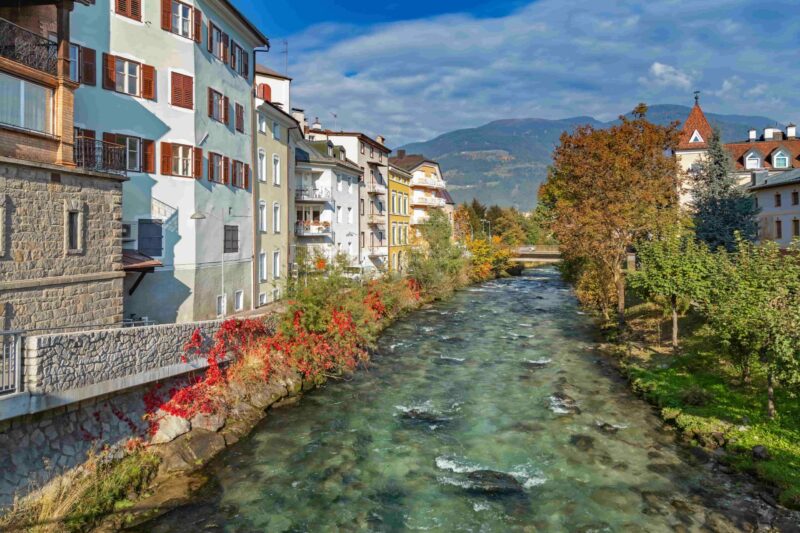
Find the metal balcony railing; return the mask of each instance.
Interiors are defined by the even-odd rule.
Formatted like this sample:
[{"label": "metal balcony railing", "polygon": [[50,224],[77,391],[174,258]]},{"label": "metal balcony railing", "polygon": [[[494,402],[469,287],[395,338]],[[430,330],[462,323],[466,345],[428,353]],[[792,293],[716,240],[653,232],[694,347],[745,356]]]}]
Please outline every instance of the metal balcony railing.
[{"label": "metal balcony railing", "polygon": [[295,224],[295,234],[298,236],[327,236],[331,234],[331,229],[330,225],[324,225],[320,223],[311,223],[299,222]]},{"label": "metal balcony railing", "polygon": [[77,166],[85,169],[108,173],[121,174],[127,174],[125,147],[124,146],[88,137],[79,137],[75,138],[74,151],[74,161]]},{"label": "metal balcony railing", "polygon": [[331,191],[328,189],[319,189],[314,188],[310,189],[297,189],[295,195],[296,201],[315,202],[325,202],[331,200]]},{"label": "metal balcony railing", "polygon": [[51,75],[56,76],[58,59],[57,44],[35,33],[21,27],[5,19],[0,18],[0,56]]}]

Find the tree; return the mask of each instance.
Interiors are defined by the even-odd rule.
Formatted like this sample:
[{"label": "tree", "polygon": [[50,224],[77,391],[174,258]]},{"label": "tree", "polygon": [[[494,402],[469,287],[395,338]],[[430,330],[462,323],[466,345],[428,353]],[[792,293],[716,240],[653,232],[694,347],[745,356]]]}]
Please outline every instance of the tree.
[{"label": "tree", "polygon": [[461,248],[455,244],[452,238],[452,229],[447,215],[442,209],[432,209],[429,213],[428,219],[419,227],[424,245],[410,253],[408,268],[409,276],[417,281],[427,293],[436,296],[447,294],[452,289],[454,281],[458,279],[463,273],[465,268],[465,261]]},{"label": "tree", "polygon": [[519,246],[526,242],[527,236],[524,228],[522,224],[524,217],[513,207],[508,209],[503,209],[500,215],[492,222],[494,235],[500,237],[501,241],[510,246]]},{"label": "tree", "polygon": [[800,383],[800,249],[794,247],[785,253],[772,241],[759,246],[739,238],[736,253],[718,252],[719,264],[705,308],[709,323],[726,355],[740,370],[743,382],[749,382],[752,366],[763,364],[767,375],[766,389],[768,414],[771,419],[776,413],[774,390],[777,383],[792,384]]},{"label": "tree", "polygon": [[693,235],[682,233],[676,228],[662,237],[645,240],[637,244],[637,256],[641,264],[641,268],[627,277],[631,288],[662,307],[672,317],[672,347],[677,350],[679,342],[678,321],[680,310],[685,309],[694,301],[703,300],[708,292],[712,260],[705,245],[697,242]]},{"label": "tree", "polygon": [[757,238],[757,216],[759,211],[750,195],[738,184],[733,174],[733,163],[730,154],[721,142],[719,130],[715,129],[709,143],[708,153],[700,163],[698,169],[690,174],[692,187],[694,218],[697,238],[705,242],[713,250],[722,247],[729,251],[734,251],[736,244],[736,233],[746,240],[753,241]]},{"label": "tree", "polygon": [[678,167],[674,156],[669,155],[677,142],[676,123],[664,128],[646,120],[646,105],[640,104],[634,111],[632,120],[622,115],[619,124],[604,130],[596,130],[590,126],[579,127],[573,134],[564,133],[554,154],[554,161],[540,195],[553,209],[553,231],[567,260],[583,257],[589,259],[598,275],[611,278],[600,282],[600,286],[613,285],[617,290],[616,302],[618,322],[624,325],[625,295],[624,264],[629,248],[639,239],[665,225],[674,224],[677,218]]}]

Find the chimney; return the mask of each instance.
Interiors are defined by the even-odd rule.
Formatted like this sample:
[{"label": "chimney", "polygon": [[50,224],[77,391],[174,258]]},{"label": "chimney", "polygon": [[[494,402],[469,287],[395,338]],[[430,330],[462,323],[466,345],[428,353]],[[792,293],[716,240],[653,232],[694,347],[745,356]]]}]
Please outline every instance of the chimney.
[{"label": "chimney", "polygon": [[751,128],[749,131],[749,141],[751,142],[755,142],[757,139],[757,131],[755,128]]},{"label": "chimney", "polygon": [[292,108],[291,113],[292,117],[300,124],[301,131],[305,132],[308,126],[305,115],[304,110],[297,108]]},{"label": "chimney", "polygon": [[406,150],[402,149],[401,150],[397,150],[397,158],[401,159],[406,157]]},{"label": "chimney", "polygon": [[315,120],[311,127],[312,130],[321,130],[322,128],[322,126],[320,122],[318,117],[315,117]]},{"label": "chimney", "polygon": [[796,132],[796,126],[792,123],[791,123],[787,126],[786,131],[786,135],[787,139],[794,139],[797,137]]},{"label": "chimney", "polygon": [[772,140],[773,134],[773,129],[771,128],[765,128],[764,133],[764,140]]},{"label": "chimney", "polygon": [[773,129],[773,140],[783,140],[784,136],[784,135],[782,131],[777,129]]},{"label": "chimney", "polygon": [[379,144],[384,145],[385,145],[385,137],[381,136],[383,135],[378,135],[376,139]]}]

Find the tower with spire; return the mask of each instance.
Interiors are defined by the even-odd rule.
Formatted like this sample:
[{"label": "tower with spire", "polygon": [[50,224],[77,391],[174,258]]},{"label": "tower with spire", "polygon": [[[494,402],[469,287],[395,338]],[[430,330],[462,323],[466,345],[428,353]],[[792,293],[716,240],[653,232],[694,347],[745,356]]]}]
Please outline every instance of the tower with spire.
[{"label": "tower with spire", "polygon": [[701,161],[708,152],[708,142],[713,134],[713,130],[704,113],[699,103],[700,91],[694,91],[695,102],[681,130],[675,154],[684,178],[680,198],[681,205],[687,205],[691,199],[691,192],[685,178]]}]

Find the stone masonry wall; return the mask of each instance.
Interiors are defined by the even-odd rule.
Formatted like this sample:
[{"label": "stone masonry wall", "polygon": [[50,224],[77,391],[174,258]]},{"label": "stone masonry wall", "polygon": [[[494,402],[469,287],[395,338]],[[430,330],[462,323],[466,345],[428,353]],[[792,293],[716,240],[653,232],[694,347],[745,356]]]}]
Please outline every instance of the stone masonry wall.
[{"label": "stone masonry wall", "polygon": [[[0,329],[55,330],[63,328],[121,324],[123,309],[123,281],[121,237],[122,178],[50,165],[19,162],[6,158],[0,158]],[[80,220],[79,247],[74,250],[67,250],[67,211],[77,211]]]},{"label": "stone masonry wall", "polygon": [[26,340],[25,359],[26,386],[31,393],[46,394],[84,387],[113,379],[131,376],[181,363],[184,346],[198,327],[208,339],[218,330],[223,320],[205,322],[124,328],[72,333],[64,333],[30,337]]}]

